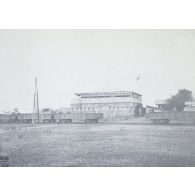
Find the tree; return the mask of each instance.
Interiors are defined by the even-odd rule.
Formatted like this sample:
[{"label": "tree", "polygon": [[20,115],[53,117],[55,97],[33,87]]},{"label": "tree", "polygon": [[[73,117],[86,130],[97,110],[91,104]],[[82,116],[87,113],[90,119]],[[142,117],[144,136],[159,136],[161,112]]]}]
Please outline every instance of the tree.
[{"label": "tree", "polygon": [[142,114],[142,104],[137,104],[134,111],[134,116],[137,117],[141,116]]},{"label": "tree", "polygon": [[167,99],[168,105],[168,110],[171,111],[175,110],[178,111],[183,111],[185,106],[185,102],[189,101],[193,101],[193,99],[192,92],[186,89],[181,89],[177,94],[173,96],[169,99]]},{"label": "tree", "polygon": [[40,111],[43,113],[56,113],[51,109],[49,108],[45,108]]},{"label": "tree", "polygon": [[42,112],[50,112],[52,110],[49,108],[45,108],[40,111]]},{"label": "tree", "polygon": [[14,108],[13,114],[14,113],[19,113],[19,109],[18,108]]}]

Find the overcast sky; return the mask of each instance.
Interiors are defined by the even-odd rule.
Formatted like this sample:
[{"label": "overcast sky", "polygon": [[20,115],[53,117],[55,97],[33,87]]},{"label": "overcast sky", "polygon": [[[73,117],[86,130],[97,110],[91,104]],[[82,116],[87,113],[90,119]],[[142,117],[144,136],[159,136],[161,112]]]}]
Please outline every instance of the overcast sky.
[{"label": "overcast sky", "polygon": [[[160,99],[167,98],[176,93],[179,89],[186,88],[192,90],[195,96],[195,30],[0,30],[0,111],[11,111],[17,107],[20,111],[27,112],[31,112],[33,105],[34,77],[38,76],[39,98],[41,108],[49,107],[51,108],[68,107],[70,104],[75,92],[84,92],[107,91],[124,90],[140,92],[143,96],[143,101],[144,105],[154,105],[155,99]],[[136,82],[136,77],[140,75],[140,80]]]}]

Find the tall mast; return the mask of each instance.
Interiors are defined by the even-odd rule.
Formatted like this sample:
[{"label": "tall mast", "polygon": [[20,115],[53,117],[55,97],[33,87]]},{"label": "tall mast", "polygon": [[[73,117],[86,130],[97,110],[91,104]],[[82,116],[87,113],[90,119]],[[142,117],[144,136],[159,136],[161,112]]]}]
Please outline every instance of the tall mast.
[{"label": "tall mast", "polygon": [[35,79],[35,86],[34,97],[33,112],[33,117],[34,115],[33,119],[32,123],[33,122],[34,124],[36,119],[38,123],[39,121],[39,100],[38,91],[38,87],[37,76]]}]

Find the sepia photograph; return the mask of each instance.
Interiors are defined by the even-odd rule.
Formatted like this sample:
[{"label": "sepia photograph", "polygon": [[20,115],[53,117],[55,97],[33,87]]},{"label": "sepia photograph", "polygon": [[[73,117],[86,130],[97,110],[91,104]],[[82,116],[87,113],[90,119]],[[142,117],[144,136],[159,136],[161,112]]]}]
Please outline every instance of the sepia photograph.
[{"label": "sepia photograph", "polygon": [[14,29],[0,29],[0,167],[195,167],[195,30],[179,29],[172,30],[126,29],[76,29],[72,30],[62,29]]}]

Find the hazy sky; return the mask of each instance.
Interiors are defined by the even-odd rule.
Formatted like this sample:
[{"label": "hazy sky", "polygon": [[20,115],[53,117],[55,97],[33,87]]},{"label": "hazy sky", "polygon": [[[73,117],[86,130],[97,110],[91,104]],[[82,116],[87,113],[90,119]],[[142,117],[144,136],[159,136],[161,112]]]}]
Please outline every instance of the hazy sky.
[{"label": "hazy sky", "polygon": [[[69,106],[75,92],[88,92],[103,91],[126,90],[140,92],[143,96],[143,104],[155,105],[153,100],[167,98],[178,91],[178,89],[185,88],[192,90],[195,96],[195,30],[0,30],[0,111],[12,110],[17,107],[21,112],[32,111],[33,103],[34,81],[34,76],[38,77],[40,108],[49,107],[56,108]],[[135,81],[138,74],[141,77],[139,82]]]}]

